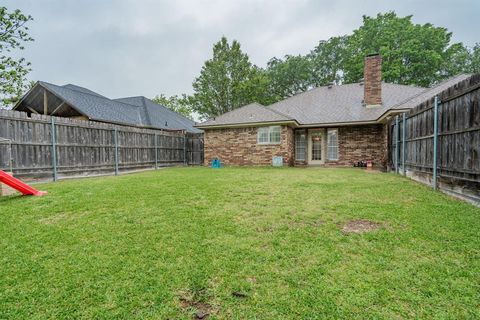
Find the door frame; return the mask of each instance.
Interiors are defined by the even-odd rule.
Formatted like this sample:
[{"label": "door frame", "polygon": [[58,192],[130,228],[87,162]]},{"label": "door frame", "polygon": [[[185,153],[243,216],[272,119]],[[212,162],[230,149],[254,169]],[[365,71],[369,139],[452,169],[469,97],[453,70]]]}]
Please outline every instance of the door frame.
[{"label": "door frame", "polygon": [[[325,163],[326,151],[326,132],[325,128],[321,128],[317,129],[308,129],[307,140],[308,138],[307,148],[308,150],[307,155],[307,163],[310,165],[320,165]],[[312,138],[313,134],[318,134],[316,133],[320,133],[321,137],[321,159],[323,160],[312,160],[312,145],[313,147]]]}]

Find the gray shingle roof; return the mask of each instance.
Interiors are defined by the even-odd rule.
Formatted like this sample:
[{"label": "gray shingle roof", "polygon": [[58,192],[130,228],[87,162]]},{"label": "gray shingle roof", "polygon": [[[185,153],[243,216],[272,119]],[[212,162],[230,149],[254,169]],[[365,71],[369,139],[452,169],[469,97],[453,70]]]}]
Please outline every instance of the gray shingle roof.
[{"label": "gray shingle roof", "polygon": [[462,81],[466,79],[472,75],[470,74],[460,74],[441,82],[429,89],[423,91],[417,95],[409,99],[403,101],[393,107],[395,109],[400,109],[413,108],[421,103],[426,101],[457,83]]},{"label": "gray shingle roof", "polygon": [[382,107],[367,108],[363,105],[364,91],[364,86],[360,84],[356,83],[329,87],[327,86],[316,88],[282,101],[276,103],[268,107],[284,113],[296,119],[299,123],[305,125],[316,124],[352,122],[374,121],[394,105],[425,90],[424,88],[384,83],[382,85]]},{"label": "gray shingle roof", "polygon": [[166,107],[162,106],[143,96],[138,96],[136,97],[131,97],[115,99],[117,101],[137,106],[141,108],[141,116],[144,121],[154,127],[170,129],[175,128],[185,128],[188,132],[199,133],[202,131],[194,127],[195,122],[174,112]]},{"label": "gray shingle roof", "polygon": [[231,111],[209,120],[200,125],[211,126],[220,125],[228,123],[248,123],[271,122],[275,122],[294,121],[294,119],[275,110],[264,106],[257,103],[253,103]]},{"label": "gray shingle roof", "polygon": [[195,123],[191,120],[164,107],[144,97],[136,97],[116,99],[110,99],[85,88],[69,84],[64,86],[60,86],[40,81],[39,84],[69,104],[79,112],[86,115],[89,119],[93,120],[138,126],[174,130],[184,130],[194,133],[198,133],[202,131],[194,127]]},{"label": "gray shingle roof", "polygon": [[368,122],[376,121],[389,110],[395,109],[412,108],[452,85],[468,77],[468,75],[460,75],[449,79],[432,88],[424,88],[386,83],[382,83],[382,106],[378,107],[368,108],[363,105],[364,91],[363,84],[358,83],[333,86],[318,87],[283,100],[266,107],[258,104],[251,104],[240,108],[197,125],[201,127],[244,124],[273,121],[283,121],[294,120],[300,125],[322,125],[339,123]]},{"label": "gray shingle roof", "polygon": [[80,92],[89,94],[96,95],[96,96],[106,98],[106,97],[97,93],[86,88],[71,84],[66,84],[68,85],[63,85],[62,87]]}]

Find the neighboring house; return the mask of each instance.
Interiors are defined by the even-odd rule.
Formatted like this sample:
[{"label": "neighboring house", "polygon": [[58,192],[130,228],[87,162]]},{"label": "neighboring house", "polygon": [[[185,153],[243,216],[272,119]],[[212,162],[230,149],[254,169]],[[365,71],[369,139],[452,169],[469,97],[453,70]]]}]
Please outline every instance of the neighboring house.
[{"label": "neighboring house", "polygon": [[337,166],[350,166],[359,161],[373,161],[375,166],[384,167],[387,162],[388,137],[387,120],[396,115],[407,111],[458,82],[468,77],[468,75],[459,75],[430,88],[423,88],[381,82],[381,55],[373,55],[365,57],[364,81],[360,83],[319,87],[296,95],[268,106],[264,106],[256,103],[250,104],[201,123],[197,127],[204,130],[205,163],[209,164],[217,156],[224,165],[271,165],[273,156],[281,156],[285,164]]},{"label": "neighboring house", "polygon": [[97,93],[85,88],[70,84],[60,86],[41,81],[39,81],[34,86],[15,106],[13,110],[24,111],[30,114],[34,113],[110,123],[167,130],[184,130],[191,133],[201,133],[202,131],[194,127],[195,123],[191,120],[156,103],[143,96],[114,99],[110,99]]}]

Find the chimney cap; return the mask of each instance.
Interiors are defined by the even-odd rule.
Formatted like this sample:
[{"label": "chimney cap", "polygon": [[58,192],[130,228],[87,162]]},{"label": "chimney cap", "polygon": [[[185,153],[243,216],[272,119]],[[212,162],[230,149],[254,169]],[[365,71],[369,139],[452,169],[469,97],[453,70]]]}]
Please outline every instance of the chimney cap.
[{"label": "chimney cap", "polygon": [[371,53],[366,55],[366,57],[380,56],[380,53],[376,52],[378,53]]}]

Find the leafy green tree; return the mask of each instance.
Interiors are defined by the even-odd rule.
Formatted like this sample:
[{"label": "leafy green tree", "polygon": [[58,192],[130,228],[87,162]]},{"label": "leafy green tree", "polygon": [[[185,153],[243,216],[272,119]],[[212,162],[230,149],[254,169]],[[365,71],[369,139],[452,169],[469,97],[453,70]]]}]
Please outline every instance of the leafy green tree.
[{"label": "leafy green tree", "polygon": [[30,70],[30,63],[26,62],[24,58],[15,59],[11,56],[11,52],[16,49],[23,50],[24,48],[23,44],[33,40],[28,33],[28,28],[25,24],[34,19],[29,15],[25,15],[19,9],[9,13],[6,7],[0,7],[0,98],[3,105],[6,106],[11,104],[18,100],[18,99],[28,87],[28,83],[26,80],[26,76]]},{"label": "leafy green tree", "polygon": [[471,72],[472,55],[467,47],[460,43],[455,43],[450,46],[446,51],[446,58],[442,67],[439,71],[441,78],[447,78],[456,75],[460,73]]},{"label": "leafy green tree", "polygon": [[353,31],[352,35],[348,37],[346,49],[346,58],[343,68],[344,70],[344,82],[357,82],[363,77],[363,60],[366,55],[373,53],[379,53],[383,56],[382,72],[384,81],[393,83],[408,84],[423,86],[429,86],[436,82],[452,75],[452,73],[460,71],[457,62],[451,62],[455,59],[462,59],[463,54],[459,48],[464,46],[458,43],[450,44],[452,34],[445,28],[435,27],[429,23],[421,25],[412,23],[412,16],[398,17],[393,11],[383,14],[379,14],[375,17],[363,16],[363,26]]},{"label": "leafy green tree", "polygon": [[311,60],[304,56],[292,56],[288,55],[283,59],[273,58],[268,62],[266,71],[268,76],[270,85],[269,90],[272,99],[276,101],[286,98],[305,91],[311,87],[313,82],[313,69]]},{"label": "leafy green tree", "polygon": [[253,102],[265,103],[268,97],[265,93],[267,89],[268,82],[263,72],[249,61],[248,55],[242,52],[239,42],[234,40],[230,45],[226,37],[222,37],[220,41],[215,44],[213,48],[213,57],[205,62],[199,75],[193,83],[194,93],[190,100],[192,104],[192,108],[203,118],[207,118],[216,116]]},{"label": "leafy green tree", "polygon": [[175,95],[168,97],[163,94],[161,94],[154,97],[152,101],[167,108],[188,118],[193,120],[192,109],[190,104],[189,97],[184,94],[180,97],[177,95]]},{"label": "leafy green tree", "polygon": [[346,43],[348,38],[347,36],[342,36],[338,37],[333,37],[327,40],[321,40],[317,46],[312,50],[308,56],[311,62],[313,76],[312,83],[315,86],[324,86],[330,83],[340,84],[343,79],[343,66],[345,58]]},{"label": "leafy green tree", "polygon": [[477,43],[472,49],[470,55],[470,69],[469,71],[473,73],[479,73],[480,71],[480,43]]}]

